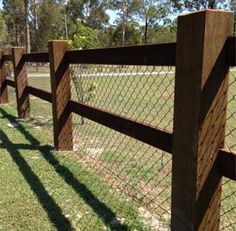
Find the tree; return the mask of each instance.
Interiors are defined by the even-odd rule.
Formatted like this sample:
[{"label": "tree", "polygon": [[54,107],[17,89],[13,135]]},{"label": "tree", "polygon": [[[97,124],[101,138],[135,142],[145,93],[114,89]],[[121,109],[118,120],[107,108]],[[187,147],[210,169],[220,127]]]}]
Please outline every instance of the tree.
[{"label": "tree", "polygon": [[[95,1],[94,4],[89,3],[90,8],[89,13],[86,18],[86,22],[85,20],[86,25],[94,29],[103,29],[105,25],[107,25],[109,21],[109,17],[105,10],[105,4],[102,3],[104,2]],[[85,4],[86,6],[88,5],[86,4]],[[89,0],[88,2],[90,2]]]},{"label": "tree", "polygon": [[24,0],[24,11],[25,27],[25,42],[26,52],[29,53],[30,53],[30,38],[29,23],[29,2],[28,0]]},{"label": "tree", "polygon": [[85,25],[90,27],[94,29],[101,29],[103,25],[108,23],[109,19],[109,17],[106,12],[106,6],[105,1],[93,0],[69,0],[66,5],[66,13],[69,18],[75,23],[76,23],[77,18],[80,18],[81,20]]},{"label": "tree", "polygon": [[[141,44],[142,42],[142,37],[139,26],[136,22],[130,22],[126,24],[126,31],[123,45],[134,45]],[[113,46],[119,46],[120,44],[120,37],[123,36],[123,26],[121,22],[116,28],[113,33],[111,37],[111,40],[110,45]]]},{"label": "tree", "polygon": [[76,21],[76,27],[69,42],[70,43],[70,47],[74,49],[82,49],[97,48],[101,46],[100,44],[97,36],[93,29],[84,25],[81,20],[81,19],[78,18]]},{"label": "tree", "polygon": [[234,24],[233,28],[234,36],[236,36],[236,1],[235,0],[231,0],[230,3],[230,8],[234,13]]},{"label": "tree", "polygon": [[169,11],[169,7],[167,6],[166,1],[152,0],[139,0],[138,3],[139,6],[137,12],[136,10],[136,15],[143,25],[144,23],[144,41],[145,45],[147,43],[148,35],[148,30],[150,26],[154,26],[154,24],[158,21],[160,22],[163,18],[167,16]]},{"label": "tree", "polygon": [[69,37],[71,37],[73,34],[76,28],[76,20],[79,18],[83,24],[84,25],[95,30],[96,34],[101,38],[100,40],[102,45],[107,44],[108,39],[105,37],[107,28],[106,28],[109,22],[109,17],[107,13],[106,12],[107,4],[106,6],[106,1],[94,0],[69,0],[66,5],[65,10],[66,10],[65,14],[67,15],[67,25]]},{"label": "tree", "polygon": [[[86,26],[82,23],[81,19],[77,19],[76,22],[76,27],[74,32],[73,33],[71,40],[69,40],[69,47],[72,49],[83,49],[96,48],[101,46],[94,30]],[[86,67],[82,65],[74,65],[72,66],[71,67],[71,77],[74,84],[76,93],[78,100],[78,102],[82,103],[86,103],[92,100],[95,96],[97,85],[95,82],[91,82],[89,86],[88,87],[84,86],[83,81],[83,79],[81,73],[83,73],[83,69]],[[85,121],[83,117],[81,117],[81,121],[80,124],[83,125]]]},{"label": "tree", "polygon": [[24,28],[24,2],[20,0],[3,0],[3,13],[4,17],[7,27],[8,32],[10,37],[10,44],[15,45],[13,46],[18,46],[21,44],[23,44],[24,38],[24,32],[23,34]]},{"label": "tree", "polygon": [[139,5],[139,1],[137,0],[116,0],[114,1],[109,1],[111,8],[112,9],[116,11],[117,11],[117,15],[118,17],[117,22],[120,27],[121,25],[121,45],[124,46],[126,42],[125,41],[126,35],[125,37],[126,31],[126,27],[129,22],[134,21],[132,17],[133,17],[138,10]]},{"label": "tree", "polygon": [[176,20],[175,20],[166,24],[160,25],[156,24],[155,26],[150,28],[149,31],[149,36],[148,41],[151,43],[160,43],[171,42],[175,42],[176,40],[176,35],[177,29]]},{"label": "tree", "polygon": [[171,1],[176,9],[179,10],[188,9],[186,10],[194,11],[204,9],[217,9],[226,8],[229,6],[229,2],[224,0],[201,0],[197,1],[193,0],[171,0]]},{"label": "tree", "polygon": [[2,47],[6,47],[8,42],[8,36],[7,29],[4,18],[3,19],[3,15],[1,11],[0,14],[0,46]]},{"label": "tree", "polygon": [[77,18],[78,18],[82,19],[83,17],[83,4],[84,0],[68,0],[68,1],[65,7],[66,11],[66,13],[69,19],[71,20],[75,23]]},{"label": "tree", "polygon": [[33,41],[32,47],[34,51],[40,51],[47,50],[47,44],[48,40],[57,39],[61,37],[62,37],[62,29],[64,25],[62,22],[61,14],[59,6],[57,4],[56,0],[43,0],[38,4],[37,9],[37,24],[36,31],[32,31]]}]

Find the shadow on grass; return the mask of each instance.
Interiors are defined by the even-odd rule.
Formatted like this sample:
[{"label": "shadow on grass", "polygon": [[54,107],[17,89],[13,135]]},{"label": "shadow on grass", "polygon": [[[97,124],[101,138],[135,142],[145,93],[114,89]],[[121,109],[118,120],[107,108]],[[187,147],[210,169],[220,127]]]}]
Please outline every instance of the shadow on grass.
[{"label": "shadow on grass", "polygon": [[30,186],[32,190],[36,195],[43,208],[47,213],[49,218],[58,230],[72,230],[71,224],[70,223],[68,219],[63,215],[62,211],[51,196],[48,193],[41,182],[37,175],[33,172],[31,168],[26,161],[21,155],[21,154],[11,141],[9,139],[5,133],[1,130],[0,131],[0,135],[2,143],[2,147],[6,148],[13,160],[17,165],[20,171],[24,177],[26,181]]},{"label": "shadow on grass", "polygon": [[[46,161],[53,166],[58,175],[63,178],[68,185],[72,187],[74,191],[80,195],[80,196],[104,222],[108,226],[113,230],[121,230],[125,231],[129,229],[126,224],[114,224],[112,221],[116,218],[116,214],[108,207],[102,202],[87,188],[85,184],[79,182],[78,180],[68,168],[60,164],[61,163],[57,160],[49,146],[44,146],[40,148],[40,141],[38,140],[24,128],[21,124],[17,122],[16,118],[5,111],[4,109],[0,108],[0,113],[12,123],[16,123],[18,125],[16,129],[21,132],[24,136],[31,144],[32,149],[36,149],[39,150]],[[21,157],[16,145],[14,146],[5,135],[3,141],[7,147],[13,147],[9,150],[14,160],[20,167],[21,171],[25,177],[30,186],[32,183],[29,179],[28,172],[33,176],[34,176],[36,181],[40,183],[38,178],[32,171],[24,159]],[[55,217],[53,216],[51,220],[57,226],[57,216]],[[45,208],[50,218],[52,217],[51,210]],[[31,145],[18,144],[21,147],[26,147]],[[38,191],[34,184],[34,187],[31,186],[33,190]],[[64,217],[64,219],[65,225],[69,222]],[[42,194],[38,195],[37,191],[35,195],[39,196]],[[48,198],[50,202],[53,198]],[[71,230],[69,226],[67,230]],[[44,205],[44,203],[41,204]]]}]

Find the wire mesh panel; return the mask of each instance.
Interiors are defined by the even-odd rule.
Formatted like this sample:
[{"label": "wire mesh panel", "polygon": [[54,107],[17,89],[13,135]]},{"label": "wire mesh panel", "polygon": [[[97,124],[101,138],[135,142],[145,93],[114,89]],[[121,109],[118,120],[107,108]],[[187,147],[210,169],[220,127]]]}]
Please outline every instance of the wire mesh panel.
[{"label": "wire mesh panel", "polygon": [[27,63],[27,69],[28,85],[31,86],[41,89],[46,91],[51,92],[50,75],[49,69],[49,65],[48,64],[34,63]]},{"label": "wire mesh panel", "polygon": [[172,129],[173,92],[174,82],[174,67],[160,67],[126,66],[100,65],[73,65],[71,69],[72,82],[73,82],[72,98],[77,101],[103,109],[138,121],[145,121],[145,123],[170,130]]},{"label": "wire mesh panel", "polygon": [[[40,130],[44,135],[48,137],[49,140],[48,140],[50,144],[53,144],[53,137],[52,130],[53,132],[52,117],[52,107],[51,103],[49,103],[36,97],[37,96],[30,95],[30,105],[32,125],[34,128]],[[30,86],[47,91],[47,92],[51,92],[51,86],[50,79],[49,68],[48,64],[34,63],[27,63],[27,76],[28,86]]]},{"label": "wire mesh panel", "polygon": [[[6,79],[8,79],[14,81],[14,78],[13,65],[11,61],[5,61],[4,64],[3,69],[6,75]],[[15,107],[16,109],[16,100],[15,89],[11,87],[8,87],[8,93],[9,103]]]},{"label": "wire mesh panel", "polygon": [[[221,216],[221,230],[233,231],[236,230],[236,221],[235,217],[236,211],[236,185],[235,181],[227,180],[229,179],[224,178],[223,183],[222,201]],[[236,68],[231,68],[230,72],[229,83],[228,99],[227,112],[226,129],[225,146],[231,151],[236,151]]]},{"label": "wire mesh panel", "polygon": [[[126,199],[127,203],[132,203],[135,208],[135,218],[139,217],[143,225],[142,230],[160,230],[169,230],[170,226],[170,202],[171,180],[171,165],[172,160],[171,155],[134,139],[77,115],[73,115],[74,131],[74,149],[78,151],[78,157],[82,162],[86,168],[95,173],[114,193],[114,195],[118,194]],[[72,90],[72,96],[74,100],[138,121],[157,127],[164,129],[172,130],[173,114],[174,68],[166,67],[117,66],[111,65],[73,65],[71,68]],[[127,223],[128,218],[122,216],[124,208],[119,205],[114,198],[110,198],[110,195],[102,190],[99,195],[102,201],[113,201],[115,211],[118,218],[110,222],[119,223]],[[90,224],[88,219],[88,230],[96,230],[96,224]]]}]

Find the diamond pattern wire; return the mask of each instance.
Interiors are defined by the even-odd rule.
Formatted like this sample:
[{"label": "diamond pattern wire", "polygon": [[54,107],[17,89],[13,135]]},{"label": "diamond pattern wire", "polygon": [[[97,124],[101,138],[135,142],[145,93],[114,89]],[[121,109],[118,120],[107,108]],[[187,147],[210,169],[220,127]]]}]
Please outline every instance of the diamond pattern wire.
[{"label": "diamond pattern wire", "polygon": [[[235,231],[236,229],[236,222],[235,218],[236,210],[236,182],[224,178],[223,181],[222,202],[221,213],[221,225],[220,230],[231,231]],[[236,68],[231,68],[230,71],[229,88],[228,95],[227,116],[226,125],[225,146],[231,151],[235,151],[236,149],[236,93]]]},{"label": "diamond pattern wire", "polygon": [[[52,109],[52,105],[46,101],[40,99],[40,98],[30,95],[30,103],[31,123],[34,128],[41,131],[49,140],[49,144],[53,146],[53,132]],[[48,92],[51,92],[51,86],[50,79],[49,68],[48,64],[44,64],[44,65],[36,63],[27,63],[27,77],[28,85],[40,89],[44,90]]]},{"label": "diamond pattern wire", "polygon": [[[171,165],[172,160],[170,155],[159,150],[120,133],[88,120],[75,114],[73,119],[74,127],[74,149],[78,151],[78,157],[87,168],[95,173],[113,191],[115,195],[119,194],[129,202],[133,203],[143,225],[148,230],[169,230],[170,218]],[[121,66],[109,65],[71,65],[72,92],[72,96],[74,100],[138,121],[146,123],[163,129],[172,130],[173,114],[174,80],[174,67],[164,67]],[[125,222],[126,218],[118,216],[123,213],[123,207],[115,207],[115,212],[120,220],[113,222]],[[104,191],[99,195],[102,201],[113,200],[113,198],[108,198]],[[93,224],[90,224],[88,219],[89,230],[93,230]]]}]

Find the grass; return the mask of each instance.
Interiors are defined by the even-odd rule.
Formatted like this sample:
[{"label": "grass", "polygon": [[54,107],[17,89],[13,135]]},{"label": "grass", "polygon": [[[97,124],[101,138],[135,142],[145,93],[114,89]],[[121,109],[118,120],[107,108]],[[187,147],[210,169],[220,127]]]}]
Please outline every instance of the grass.
[{"label": "grass", "polygon": [[[1,170],[0,179],[1,183],[0,200],[0,229],[3,230],[150,230],[144,224],[137,210],[132,203],[123,198],[98,179],[94,174],[88,171],[70,155],[53,151],[52,147],[48,146],[44,137],[38,132],[29,127],[28,122],[20,121],[13,116],[14,112],[10,106],[1,106],[0,111],[1,156],[0,161]],[[15,124],[15,128],[10,128],[6,125],[10,123]]]},{"label": "grass", "polygon": [[[164,223],[165,230],[168,229],[170,218],[170,208],[171,156],[156,149],[88,120],[85,120],[85,125],[79,125],[80,117],[75,115],[73,119],[74,125],[74,132],[75,148],[78,150],[74,158],[79,161],[85,170],[98,177],[105,186],[117,193],[126,200],[131,201],[136,210],[140,211],[140,208],[145,208],[146,214],[142,214],[144,221],[153,227],[154,230],[161,230],[156,228],[155,221],[159,220]],[[87,90],[92,82],[96,82],[97,86],[95,98],[86,103],[139,121],[143,121],[157,127],[172,130],[173,114],[173,105],[174,75],[166,69],[158,69],[147,68],[137,69],[137,67],[129,67],[130,76],[120,76],[114,77],[97,75],[96,70],[83,69],[84,74],[92,74],[89,78],[85,76],[82,77],[83,89]],[[235,182],[226,182],[223,187],[221,227],[231,231],[236,229],[233,219],[236,206],[235,193]],[[46,134],[47,138],[47,144],[52,144],[51,135],[46,128],[50,128],[51,124],[49,120],[47,123],[38,123],[41,120],[51,116],[51,105],[36,98],[32,98],[31,102],[32,114],[35,118],[28,122],[27,126],[31,129],[35,129],[36,125],[40,125],[40,132]],[[236,102],[234,96],[236,90],[235,71],[231,71],[230,81],[227,128],[226,133],[226,147],[233,149],[235,145],[236,130],[234,129],[236,124],[235,114]],[[48,78],[29,78],[29,84],[43,89],[50,90],[50,83]],[[120,70],[108,66],[100,67],[99,72],[108,73],[119,73]],[[149,72],[154,72],[163,71],[159,74],[147,75],[136,75],[144,71]],[[72,97],[77,101],[77,97],[74,85],[72,85]],[[106,197],[102,192],[101,198]]]}]

